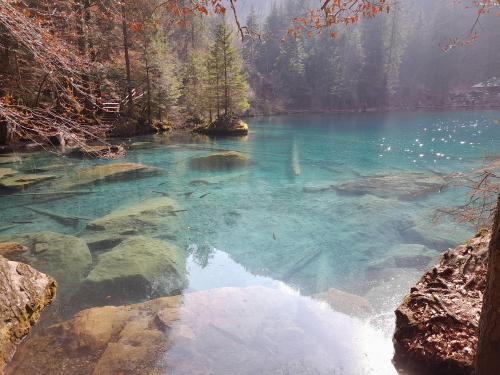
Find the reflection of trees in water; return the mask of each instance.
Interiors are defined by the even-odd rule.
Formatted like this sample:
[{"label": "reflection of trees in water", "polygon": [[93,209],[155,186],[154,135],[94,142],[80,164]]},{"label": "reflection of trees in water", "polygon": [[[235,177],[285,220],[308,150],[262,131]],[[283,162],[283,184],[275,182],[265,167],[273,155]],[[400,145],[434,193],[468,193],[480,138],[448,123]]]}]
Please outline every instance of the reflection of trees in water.
[{"label": "reflection of trees in water", "polygon": [[198,245],[196,244],[191,244],[188,248],[188,253],[192,255],[194,262],[202,268],[206,268],[208,266],[209,262],[214,256],[216,250],[214,247],[207,244]]}]

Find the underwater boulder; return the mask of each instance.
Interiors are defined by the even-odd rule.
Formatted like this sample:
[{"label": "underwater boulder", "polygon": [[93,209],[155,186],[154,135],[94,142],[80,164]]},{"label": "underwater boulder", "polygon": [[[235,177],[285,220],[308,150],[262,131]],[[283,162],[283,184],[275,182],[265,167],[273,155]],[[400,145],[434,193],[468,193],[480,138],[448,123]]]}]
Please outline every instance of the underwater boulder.
[{"label": "underwater boulder", "polygon": [[23,252],[18,251],[12,256],[13,260],[17,260],[25,262],[56,279],[61,290],[65,290],[79,284],[85,277],[89,269],[92,262],[92,257],[89,249],[84,241],[76,237],[50,232],[41,232],[36,233],[14,236],[6,240],[14,242],[26,250]]},{"label": "underwater boulder", "polygon": [[12,176],[13,175],[17,173],[18,172],[10,168],[0,168],[0,179],[4,177]]},{"label": "underwater boulder", "polygon": [[384,198],[396,198],[406,200],[421,198],[433,193],[438,193],[447,188],[448,184],[447,180],[443,177],[436,175],[429,175],[422,173],[402,173],[400,174],[380,175],[370,176],[346,182],[338,185],[331,187],[339,193],[352,196],[357,196],[369,194]]},{"label": "underwater boulder", "polygon": [[109,249],[117,245],[124,240],[133,236],[148,234],[159,233],[173,237],[177,233],[179,226],[176,214],[177,210],[177,203],[169,197],[160,197],[158,198],[151,198],[134,204],[122,206],[109,214],[90,222],[81,236],[87,243],[92,251],[97,251]]},{"label": "underwater boulder", "polygon": [[88,275],[76,297],[80,302],[84,301],[90,306],[122,303],[126,301],[130,303],[141,301],[149,298],[177,294],[181,293],[186,283],[185,275],[186,271],[185,257],[179,249],[173,245],[159,240],[145,237],[132,237],[111,250],[98,256],[96,265]]},{"label": "underwater boulder", "polygon": [[[12,373],[30,373],[32,368],[37,368],[40,373],[58,375],[69,374],[161,374],[159,360],[172,343],[166,328],[173,325],[178,318],[181,297],[168,297],[142,304],[116,307],[108,306],[81,311],[70,320],[46,328],[26,342],[20,349],[10,367]],[[53,360],[56,352],[58,360]]]},{"label": "underwater boulder", "polygon": [[150,177],[161,173],[160,169],[149,167],[141,164],[131,163],[111,163],[78,170],[75,175],[67,176],[58,183],[56,187],[57,190],[69,190],[94,185],[103,182],[111,182]]},{"label": "underwater boulder", "polygon": [[315,294],[311,296],[314,299],[326,302],[333,310],[352,316],[363,318],[369,317],[375,311],[369,301],[362,297],[333,288],[332,288],[324,292]]},{"label": "underwater boulder", "polygon": [[0,373],[3,373],[6,363],[10,361],[15,351],[17,346],[30,331],[39,318],[41,313],[46,306],[51,303],[56,293],[56,284],[55,280],[25,264],[16,262],[10,261],[0,256]]},{"label": "underwater boulder", "polygon": [[375,374],[396,374],[391,363],[392,345],[380,332],[361,321],[325,308],[323,304],[291,291],[256,286],[245,288],[220,288],[185,294],[181,296],[166,297],[134,305],[115,307],[110,306],[81,311],[71,320],[44,328],[35,333],[18,351],[11,365],[11,372],[17,374],[29,373],[35,367],[40,374],[62,375],[69,374],[158,374],[173,373],[181,375],[200,374],[362,374],[367,367]]},{"label": "underwater boulder", "polygon": [[17,174],[13,175],[10,175],[0,178],[0,191],[9,192],[16,192],[24,190],[30,187],[43,182],[50,180],[56,179],[58,177],[54,175],[36,174]]},{"label": "underwater boulder", "polygon": [[7,155],[0,155],[0,164],[10,164],[17,163],[21,161],[21,158],[18,156],[9,154]]},{"label": "underwater boulder", "polygon": [[193,170],[204,171],[224,171],[238,169],[247,167],[250,163],[250,159],[240,153],[232,151],[222,152],[203,157],[197,157],[190,160],[190,166]]}]

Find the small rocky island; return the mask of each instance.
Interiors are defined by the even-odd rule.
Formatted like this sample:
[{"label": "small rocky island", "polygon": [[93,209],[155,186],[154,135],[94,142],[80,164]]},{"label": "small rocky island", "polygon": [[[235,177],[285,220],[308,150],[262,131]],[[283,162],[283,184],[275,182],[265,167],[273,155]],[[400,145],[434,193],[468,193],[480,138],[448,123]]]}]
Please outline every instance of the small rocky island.
[{"label": "small rocky island", "polygon": [[482,230],[475,237],[464,244],[445,253],[438,264],[427,272],[413,288],[396,311],[396,329],[394,337],[395,349],[394,363],[401,373],[465,375],[473,374],[473,363],[478,341],[479,321],[482,307],[483,293],[485,289],[488,259],[488,247],[491,236],[490,231]]},{"label": "small rocky island", "polygon": [[196,133],[212,136],[244,136],[248,134],[249,129],[247,124],[241,120],[238,116],[230,115],[225,115],[220,117],[213,122],[207,125],[201,125],[192,130]]}]

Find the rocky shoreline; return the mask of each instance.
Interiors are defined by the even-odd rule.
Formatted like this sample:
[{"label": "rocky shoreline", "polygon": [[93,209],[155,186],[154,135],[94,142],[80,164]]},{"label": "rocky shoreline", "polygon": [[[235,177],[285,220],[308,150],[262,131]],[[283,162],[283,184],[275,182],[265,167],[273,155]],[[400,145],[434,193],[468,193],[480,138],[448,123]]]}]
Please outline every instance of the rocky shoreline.
[{"label": "rocky shoreline", "polygon": [[478,341],[479,321],[486,282],[488,247],[491,236],[489,231],[483,229],[475,237],[464,244],[445,253],[438,264],[427,272],[411,290],[396,311],[396,329],[394,337],[395,351],[394,362],[400,373],[423,374],[444,374],[448,375],[472,374],[474,358]]},{"label": "rocky shoreline", "polygon": [[[57,287],[54,279],[42,273],[23,263],[9,261],[0,255],[0,370],[1,375],[6,365],[12,358],[16,350],[17,346],[30,331],[39,318],[45,307],[50,304],[55,297]],[[0,253],[15,251],[16,244],[0,244]]]}]

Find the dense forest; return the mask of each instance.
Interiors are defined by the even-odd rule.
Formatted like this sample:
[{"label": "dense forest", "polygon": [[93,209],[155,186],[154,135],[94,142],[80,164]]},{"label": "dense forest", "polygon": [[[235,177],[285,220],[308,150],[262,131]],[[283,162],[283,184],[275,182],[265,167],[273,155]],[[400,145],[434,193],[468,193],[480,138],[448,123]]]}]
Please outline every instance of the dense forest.
[{"label": "dense forest", "polygon": [[207,17],[205,8],[189,13],[182,8],[152,0],[118,2],[81,0],[73,2],[7,2],[0,12],[0,79],[3,115],[10,127],[2,127],[0,139],[5,144],[15,133],[26,138],[42,138],[55,142],[102,136],[112,130],[115,135],[128,135],[207,122],[223,112],[242,114],[267,114],[302,111],[361,111],[374,109],[489,105],[497,99],[470,91],[473,85],[500,76],[500,66],[491,62],[500,60],[500,31],[494,26],[497,17],[484,17],[481,21],[478,38],[466,48],[454,48],[450,41],[467,33],[477,14],[451,2],[419,1],[402,1],[391,4],[391,15],[365,20],[337,28],[333,32],[317,29],[296,33],[296,20],[316,4],[312,1],[240,2],[237,6],[239,20],[246,33],[243,41],[230,13],[220,10]]}]

